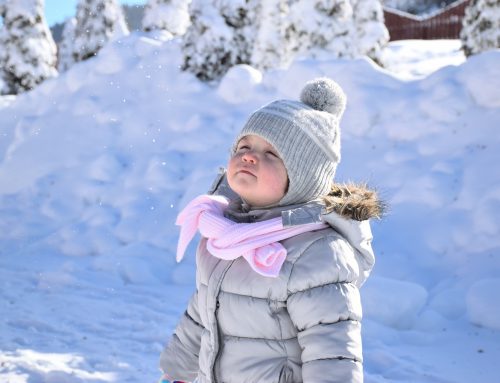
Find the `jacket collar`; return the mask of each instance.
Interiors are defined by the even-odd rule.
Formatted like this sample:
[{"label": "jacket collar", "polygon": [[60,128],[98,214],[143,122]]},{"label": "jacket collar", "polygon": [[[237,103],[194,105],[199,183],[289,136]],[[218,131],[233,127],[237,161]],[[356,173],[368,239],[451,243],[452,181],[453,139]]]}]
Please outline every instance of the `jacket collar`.
[{"label": "jacket collar", "polygon": [[282,216],[284,226],[293,226],[301,224],[322,222],[321,213],[324,208],[324,204],[322,204],[318,201],[313,201],[308,203],[259,209],[253,209],[234,193],[227,183],[226,172],[225,168],[221,167],[216,178],[207,194],[222,195],[231,201],[225,213],[226,217],[238,223],[246,223],[257,222]]},{"label": "jacket collar", "polygon": [[236,198],[231,201],[225,212],[226,217],[238,223],[245,223],[258,222],[278,217],[282,217],[283,226],[287,227],[310,223],[318,223],[322,222],[321,215],[324,206],[318,202],[314,201],[305,204],[301,204],[285,206],[281,206],[259,209],[253,209],[239,198]]},{"label": "jacket collar", "polygon": [[325,222],[346,239],[356,251],[356,257],[360,266],[360,276],[356,285],[361,286],[369,275],[375,263],[375,257],[371,246],[372,234],[368,218],[379,217],[383,212],[383,203],[378,200],[375,193],[363,187],[348,185],[334,187],[326,202],[317,200],[302,204],[261,209],[253,209],[242,201],[229,187],[225,175],[225,169],[221,168],[218,176],[209,192],[211,194],[224,195],[231,201],[225,213],[226,217],[236,222],[243,223],[257,222],[281,216],[285,227],[310,223]]}]

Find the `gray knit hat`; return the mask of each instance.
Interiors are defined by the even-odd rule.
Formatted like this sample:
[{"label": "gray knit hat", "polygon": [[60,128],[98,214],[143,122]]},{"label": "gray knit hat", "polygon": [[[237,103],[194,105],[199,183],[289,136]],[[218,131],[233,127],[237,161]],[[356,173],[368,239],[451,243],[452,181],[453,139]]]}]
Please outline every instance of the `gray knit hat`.
[{"label": "gray knit hat", "polygon": [[289,182],[288,191],[278,204],[282,206],[306,202],[328,194],[332,184],[337,165],[340,161],[340,134],[339,123],[346,106],[346,97],[340,86],[329,78],[317,78],[307,83],[301,92],[300,101],[284,100],[278,100],[264,106],[253,113],[248,120],[235,141],[234,150],[240,139],[247,135],[253,134],[261,137],[268,141],[277,151],[283,161],[287,171]]}]

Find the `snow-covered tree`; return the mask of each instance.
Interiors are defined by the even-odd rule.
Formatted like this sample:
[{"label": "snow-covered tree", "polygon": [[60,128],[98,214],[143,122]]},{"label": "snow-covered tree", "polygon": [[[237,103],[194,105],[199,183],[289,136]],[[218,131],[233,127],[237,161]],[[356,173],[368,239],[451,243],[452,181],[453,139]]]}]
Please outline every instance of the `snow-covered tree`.
[{"label": "snow-covered tree", "polygon": [[277,68],[283,66],[289,61],[288,52],[286,47],[290,45],[286,40],[286,36],[285,32],[286,26],[286,19],[288,12],[288,0],[265,0],[261,2],[258,27],[251,58],[251,62],[253,66],[259,69]]},{"label": "snow-covered tree", "polygon": [[75,32],[76,24],[76,18],[72,17],[65,21],[64,26],[62,33],[62,39],[59,45],[58,56],[58,70],[61,72],[67,70],[74,64],[75,60],[73,56]]},{"label": "snow-covered tree", "polygon": [[466,9],[463,21],[463,26],[460,35],[462,42],[462,48],[466,56],[477,54],[491,49],[500,48],[500,0],[473,0]]},{"label": "snow-covered tree", "polygon": [[234,45],[233,37],[234,37],[233,31],[226,23],[214,5],[206,2],[206,0],[193,0],[190,10],[191,25],[184,36],[182,43],[182,48],[184,59],[183,69],[193,73],[199,78],[204,81],[209,81],[221,77],[229,68],[237,63],[236,51]]},{"label": "snow-covered tree", "polygon": [[380,63],[382,49],[388,40],[388,32],[384,24],[381,0],[193,0],[190,10],[192,23],[183,39],[184,69],[191,71],[201,79],[208,81],[218,79],[231,67],[238,64],[249,64],[259,69],[265,69],[287,66],[294,58],[302,56],[355,57],[367,55]]},{"label": "snow-covered tree", "polygon": [[472,48],[474,45],[476,39],[477,41],[477,27],[473,29],[473,26],[477,26],[477,22],[479,19],[479,10],[477,6],[478,0],[472,0],[468,7],[465,9],[465,13],[462,22],[462,28],[460,32],[460,37],[462,45],[462,50],[464,50],[465,55],[468,56],[472,55]]},{"label": "snow-covered tree", "polygon": [[234,46],[236,50],[237,64],[249,64],[250,62],[256,35],[257,27],[257,18],[260,13],[260,0],[217,0],[217,5],[222,16],[226,23],[233,31]]},{"label": "snow-covered tree", "polygon": [[9,93],[8,92],[8,88],[6,83],[5,82],[3,78],[3,73],[0,73],[0,95]]},{"label": "snow-covered tree", "polygon": [[231,67],[238,64],[249,64],[255,36],[255,20],[258,13],[258,0],[193,0],[190,9],[191,25],[184,36],[182,46],[184,58],[184,69],[193,73],[199,78],[205,81],[210,81],[220,78]]},{"label": "snow-covered tree", "polygon": [[295,56],[316,56],[325,52],[334,57],[352,57],[352,7],[349,0],[295,0],[291,2],[288,23],[286,30],[287,41],[291,44],[287,49]]},{"label": "snow-covered tree", "polygon": [[389,40],[389,34],[384,22],[384,18],[382,5],[379,0],[351,0],[353,10],[354,28],[354,45],[357,55],[367,55],[379,64],[382,64],[382,50]]},{"label": "snow-covered tree", "polygon": [[31,89],[48,78],[57,75],[56,64],[56,57],[57,49],[45,20],[44,15],[44,0],[6,0],[1,3],[0,10],[3,21],[3,26],[0,30],[0,64],[4,85],[4,93],[17,93]]},{"label": "snow-covered tree", "polygon": [[77,7],[76,17],[77,21],[74,31],[74,47],[72,55],[75,61],[81,61],[89,58],[95,56],[100,49],[107,43],[128,34],[128,30],[121,7],[116,0],[79,0]]},{"label": "snow-covered tree", "polygon": [[142,23],[143,29],[146,31],[159,30],[165,30],[175,36],[183,35],[186,31],[190,24],[189,9],[190,0],[149,0],[145,7],[145,11]]}]

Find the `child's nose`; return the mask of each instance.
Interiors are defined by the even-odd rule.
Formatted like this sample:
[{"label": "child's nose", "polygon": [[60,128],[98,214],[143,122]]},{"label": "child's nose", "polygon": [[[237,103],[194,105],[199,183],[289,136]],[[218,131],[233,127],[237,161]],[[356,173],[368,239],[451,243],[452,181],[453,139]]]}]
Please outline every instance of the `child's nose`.
[{"label": "child's nose", "polygon": [[256,163],[257,161],[257,157],[253,151],[249,151],[245,152],[242,158],[244,162]]}]

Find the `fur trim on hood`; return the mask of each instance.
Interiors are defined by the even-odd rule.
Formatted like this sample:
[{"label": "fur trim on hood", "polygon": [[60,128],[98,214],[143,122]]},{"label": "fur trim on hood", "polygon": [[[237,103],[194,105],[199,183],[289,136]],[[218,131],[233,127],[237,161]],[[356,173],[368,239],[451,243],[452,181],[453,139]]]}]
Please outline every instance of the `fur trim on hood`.
[{"label": "fur trim on hood", "polygon": [[384,203],[378,198],[376,191],[368,188],[366,184],[359,184],[350,183],[346,184],[334,184],[328,195],[323,198],[325,205],[326,213],[335,212],[343,217],[359,221],[363,221],[372,218],[381,218],[384,214],[386,207]]}]

